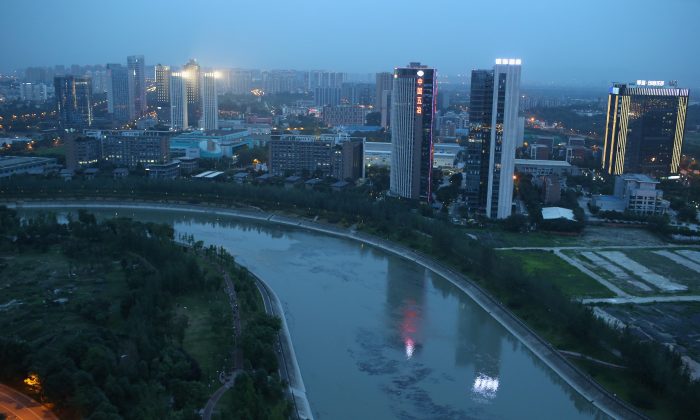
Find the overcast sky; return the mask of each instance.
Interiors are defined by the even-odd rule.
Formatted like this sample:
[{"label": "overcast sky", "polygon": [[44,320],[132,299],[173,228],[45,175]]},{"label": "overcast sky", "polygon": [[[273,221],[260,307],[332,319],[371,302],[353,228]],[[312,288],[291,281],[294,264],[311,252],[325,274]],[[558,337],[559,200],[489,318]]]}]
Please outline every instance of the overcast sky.
[{"label": "overcast sky", "polygon": [[0,0],[0,70],[8,71],[29,66],[125,62],[127,54],[144,54],[147,64],[183,65],[190,56],[198,59],[202,65],[253,68],[325,69],[361,73],[389,70],[413,60],[436,67],[440,73],[455,74],[492,66],[496,57],[515,57],[523,59],[523,81],[531,83],[581,84],[590,85],[639,79],[678,80],[681,85],[700,88],[700,0],[350,0],[113,0]]}]

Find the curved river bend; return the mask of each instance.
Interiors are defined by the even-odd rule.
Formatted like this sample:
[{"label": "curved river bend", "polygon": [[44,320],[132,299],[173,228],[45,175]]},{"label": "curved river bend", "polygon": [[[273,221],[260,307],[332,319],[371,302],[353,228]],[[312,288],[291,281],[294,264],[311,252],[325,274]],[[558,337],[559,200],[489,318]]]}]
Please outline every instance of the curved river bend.
[{"label": "curved river bend", "polygon": [[[195,239],[226,248],[238,261],[267,282],[281,299],[313,413],[317,419],[493,419],[510,418],[555,419],[606,418],[603,414],[571,388],[487,313],[450,282],[412,262],[355,241],[268,223],[177,211],[89,209],[99,217],[121,216],[172,224],[177,235],[194,235]],[[36,212],[24,208],[24,215]]]}]

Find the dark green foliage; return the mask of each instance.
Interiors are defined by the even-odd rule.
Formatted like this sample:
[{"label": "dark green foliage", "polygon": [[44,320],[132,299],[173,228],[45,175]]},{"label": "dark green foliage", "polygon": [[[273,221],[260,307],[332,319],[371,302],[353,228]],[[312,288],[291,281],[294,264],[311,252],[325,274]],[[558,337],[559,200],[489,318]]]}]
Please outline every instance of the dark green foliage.
[{"label": "dark green foliage", "polygon": [[98,222],[90,213],[80,212],[77,219],[60,226],[53,216],[39,216],[19,226],[13,211],[0,207],[3,235],[1,240],[4,248],[18,251],[40,253],[50,246],[63,251],[71,265],[86,267],[112,265],[122,272],[128,286],[127,292],[115,300],[101,297],[71,301],[65,309],[78,317],[80,328],[60,331],[46,331],[39,342],[27,343],[21,337],[0,337],[0,380],[10,383],[19,383],[31,372],[37,372],[42,382],[42,397],[55,404],[61,418],[117,419],[122,418],[145,419],[176,418],[190,418],[207,398],[198,364],[180,346],[186,321],[173,315],[173,295],[204,289],[206,283],[195,257],[172,241],[173,231],[171,227],[120,219]]}]

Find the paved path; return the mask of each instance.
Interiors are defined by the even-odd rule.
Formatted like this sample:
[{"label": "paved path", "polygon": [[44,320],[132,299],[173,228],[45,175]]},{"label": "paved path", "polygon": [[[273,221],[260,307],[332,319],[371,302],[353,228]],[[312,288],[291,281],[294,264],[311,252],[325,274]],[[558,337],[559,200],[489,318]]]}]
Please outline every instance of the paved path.
[{"label": "paved path", "polygon": [[7,386],[0,384],[0,413],[7,415],[8,420],[12,419],[29,420],[59,420],[48,408],[29,397]]},{"label": "paved path", "polygon": [[614,298],[595,298],[581,299],[580,301],[585,304],[595,304],[599,303],[616,304],[642,304],[660,302],[700,302],[700,295],[682,295],[680,296],[656,296],[634,297],[634,296]]},{"label": "paved path", "polygon": [[[26,201],[19,207],[32,208],[59,208],[63,207],[148,209],[167,211],[176,211],[229,216],[294,226],[356,240],[371,245],[415,262],[445,278],[459,288],[501,324],[574,389],[595,406],[608,415],[614,418],[646,418],[643,414],[606,390],[585,373],[576,367],[561,354],[485,291],[464,275],[456,272],[433,259],[390,241],[368,234],[353,232],[334,226],[317,223],[297,218],[237,209],[189,205],[184,203],[162,204],[150,202],[122,202],[98,204],[82,201],[73,202],[69,204],[65,201],[54,202],[38,201],[34,202]],[[282,316],[284,331],[288,334],[284,317]],[[539,248],[545,250],[552,250],[552,248]]]},{"label": "paved path", "polygon": [[698,248],[700,245],[686,244],[687,245],[675,244],[667,244],[665,245],[618,245],[596,246],[566,246],[544,247],[509,247],[493,248],[497,251],[512,250],[533,250],[550,251],[573,250],[606,250],[629,249],[641,249],[686,248]]}]

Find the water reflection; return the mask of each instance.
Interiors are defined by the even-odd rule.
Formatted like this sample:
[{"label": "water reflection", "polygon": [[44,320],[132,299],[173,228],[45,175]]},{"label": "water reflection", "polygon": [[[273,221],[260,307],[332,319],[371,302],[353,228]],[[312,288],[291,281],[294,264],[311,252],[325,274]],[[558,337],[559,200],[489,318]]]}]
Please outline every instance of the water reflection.
[{"label": "water reflection", "polygon": [[387,261],[387,303],[386,308],[388,313],[387,320],[389,324],[388,332],[398,331],[398,334],[392,334],[389,339],[393,346],[399,346],[403,348],[406,360],[412,359],[422,347],[423,337],[421,333],[422,325],[423,308],[425,301],[425,282],[423,278],[416,279],[414,272],[409,272],[407,265],[401,260],[392,258]]}]

